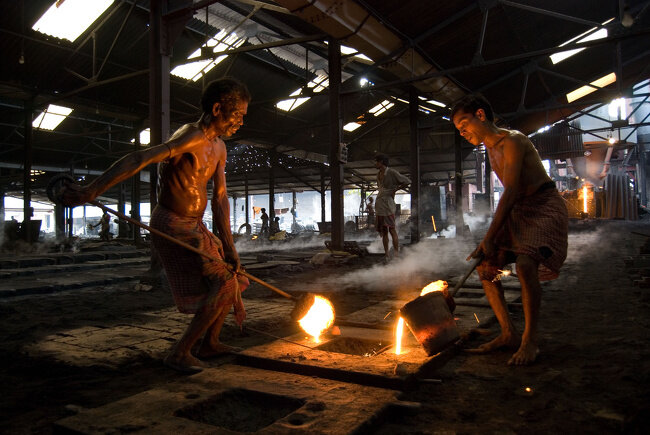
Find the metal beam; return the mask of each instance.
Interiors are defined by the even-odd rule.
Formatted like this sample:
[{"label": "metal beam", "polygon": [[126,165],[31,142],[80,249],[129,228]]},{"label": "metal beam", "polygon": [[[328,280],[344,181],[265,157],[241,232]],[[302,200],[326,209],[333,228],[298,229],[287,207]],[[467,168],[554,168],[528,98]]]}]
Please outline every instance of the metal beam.
[{"label": "metal beam", "polygon": [[[625,32],[606,38],[597,40],[571,43],[561,47],[555,47],[547,48],[485,61],[480,65],[468,64],[444,69],[421,75],[392,81],[378,85],[374,85],[370,90],[375,90],[391,88],[400,88],[406,85],[434,78],[451,75],[460,72],[467,72],[477,68],[506,63],[519,60],[532,59],[542,56],[546,56],[558,52],[571,50],[579,48],[587,48],[607,44],[615,43],[616,41],[645,36],[650,34],[650,28],[642,28],[638,30]],[[369,91],[366,89],[351,89],[341,92],[342,95],[355,94]]]}]

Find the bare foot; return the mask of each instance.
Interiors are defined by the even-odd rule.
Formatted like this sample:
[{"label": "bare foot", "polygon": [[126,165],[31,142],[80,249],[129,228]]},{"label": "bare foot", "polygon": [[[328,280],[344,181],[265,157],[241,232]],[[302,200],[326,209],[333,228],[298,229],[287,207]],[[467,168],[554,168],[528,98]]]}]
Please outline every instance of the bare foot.
[{"label": "bare foot", "polygon": [[468,353],[481,354],[487,353],[501,348],[516,348],[519,343],[519,338],[513,335],[509,335],[507,336],[502,334],[498,336],[498,337],[491,341],[481,345],[477,348],[471,349],[464,349]]},{"label": "bare foot", "polygon": [[170,354],[164,358],[163,363],[166,366],[182,373],[189,374],[193,374],[201,372],[206,365],[203,362],[191,355],[185,355],[181,356]]},{"label": "bare foot", "polygon": [[521,345],[517,351],[510,359],[508,362],[508,365],[528,365],[533,363],[536,359],[539,353],[539,349],[537,345],[529,342],[523,343],[522,341]]},{"label": "bare foot", "polygon": [[229,346],[220,342],[215,345],[202,345],[200,349],[198,350],[197,355],[199,358],[206,359],[213,358],[218,356],[235,352],[239,352],[243,349],[237,347]]}]

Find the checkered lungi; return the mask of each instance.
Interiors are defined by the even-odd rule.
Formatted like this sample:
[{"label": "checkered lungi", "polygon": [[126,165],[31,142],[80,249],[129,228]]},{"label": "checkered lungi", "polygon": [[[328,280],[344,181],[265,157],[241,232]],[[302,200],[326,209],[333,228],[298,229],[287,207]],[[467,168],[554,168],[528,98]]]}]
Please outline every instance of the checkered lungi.
[{"label": "checkered lungi", "polygon": [[498,253],[495,258],[486,259],[483,263],[484,269],[480,279],[492,280],[506,264],[515,262],[518,255],[528,255],[539,263],[538,273],[540,281],[556,279],[559,275],[559,271],[567,255],[568,215],[566,204],[554,187],[549,184],[543,186],[535,193],[516,202],[504,225],[495,238],[495,244]]},{"label": "checkered lungi", "polygon": [[376,231],[382,234],[388,233],[391,228],[394,229],[395,227],[395,216],[396,215],[392,214],[387,216],[376,216]]},{"label": "checkered lungi", "polygon": [[[185,313],[195,313],[202,305],[211,289],[218,289],[218,306],[232,305],[235,301],[236,284],[234,275],[227,269],[225,263],[214,261],[186,249],[162,237],[152,234],[152,240],[155,248],[160,257],[170,285],[174,300],[180,312]],[[222,243],[215,235],[206,228],[200,217],[187,217],[181,216],[157,204],[152,214],[151,226],[160,231],[184,242],[200,250],[220,259],[225,258]],[[238,274],[240,292],[244,290],[249,284],[248,279]]]}]

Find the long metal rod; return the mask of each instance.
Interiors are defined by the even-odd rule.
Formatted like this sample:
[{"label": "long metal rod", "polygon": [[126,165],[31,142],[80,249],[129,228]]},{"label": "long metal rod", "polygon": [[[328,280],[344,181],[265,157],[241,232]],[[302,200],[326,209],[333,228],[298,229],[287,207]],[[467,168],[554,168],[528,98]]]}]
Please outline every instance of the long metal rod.
[{"label": "long metal rod", "polygon": [[[182,247],[216,262],[223,263],[232,271],[232,267],[228,263],[221,259],[208,253],[202,251],[186,243],[171,236],[133,219],[117,211],[111,209],[95,200],[88,202],[91,204],[102,209],[104,211],[115,215],[124,220],[140,227],[150,232]],[[251,280],[256,282],[285,297],[289,299],[295,300],[295,297],[260,279],[252,275],[245,271],[240,269],[236,273],[244,276]]]}]

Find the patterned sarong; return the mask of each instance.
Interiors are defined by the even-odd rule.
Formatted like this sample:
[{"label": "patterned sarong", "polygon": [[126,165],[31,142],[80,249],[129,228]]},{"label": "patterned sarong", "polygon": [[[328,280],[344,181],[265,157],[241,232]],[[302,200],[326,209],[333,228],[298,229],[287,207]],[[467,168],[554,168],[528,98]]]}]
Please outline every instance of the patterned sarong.
[{"label": "patterned sarong", "polygon": [[[162,237],[152,234],[152,239],[154,246],[160,257],[170,285],[174,300],[180,312],[185,313],[195,313],[202,305],[211,289],[218,289],[218,306],[232,305],[235,301],[236,282],[234,276],[226,267],[225,263],[214,261],[186,249]],[[183,217],[159,205],[152,212],[151,226],[160,231],[184,242],[200,250],[220,259],[224,258],[223,246],[220,240],[206,228],[200,217]],[[244,290],[249,284],[248,278],[238,275],[240,292]]]},{"label": "patterned sarong", "polygon": [[485,268],[480,279],[492,280],[506,264],[516,261],[516,255],[525,255],[529,256],[539,263],[538,273],[540,281],[551,280],[557,278],[561,267],[567,255],[568,215],[566,204],[554,187],[550,188],[544,185],[537,192],[516,202],[504,225],[495,238],[495,244],[498,251],[497,258],[488,259],[482,264]]},{"label": "patterned sarong", "polygon": [[386,216],[382,216],[378,215],[376,218],[376,231],[382,234],[388,233],[390,229],[395,229],[395,218],[394,214]]}]

